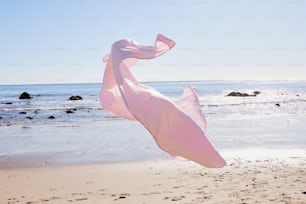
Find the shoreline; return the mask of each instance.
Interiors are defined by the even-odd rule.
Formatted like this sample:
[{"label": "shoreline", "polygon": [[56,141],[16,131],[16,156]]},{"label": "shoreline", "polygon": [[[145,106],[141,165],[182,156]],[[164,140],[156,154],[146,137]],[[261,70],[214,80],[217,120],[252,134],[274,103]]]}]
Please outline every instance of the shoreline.
[{"label": "shoreline", "polygon": [[[57,128],[50,126],[39,126],[31,128],[11,127],[2,128],[0,148],[0,168],[4,166],[28,166],[74,164],[111,163],[115,163],[129,161],[140,161],[154,159],[171,159],[172,157],[159,149],[152,137],[140,124],[132,121],[122,120],[102,122],[87,123],[77,127],[73,126]],[[253,160],[265,158],[269,159],[277,157],[297,157],[302,156],[306,157],[306,149],[304,135],[306,129],[304,123],[306,116],[299,117],[270,117],[264,120],[260,119],[244,120],[244,125],[235,119],[227,120],[210,119],[209,122],[208,134],[215,144],[216,148],[227,161],[233,159],[241,157]]]},{"label": "shoreline", "polygon": [[[72,160],[70,156],[65,156],[63,152],[42,153],[36,154],[4,155],[0,155],[0,169],[36,168],[45,167],[57,167],[72,166],[95,165],[104,165],[121,164],[138,163],[145,162],[186,160],[183,158],[177,157],[173,157],[167,154],[161,150],[157,150],[160,151],[161,156],[152,156],[147,155],[142,158],[133,158],[129,157],[127,158],[116,156],[119,158],[113,159],[112,157],[106,160],[95,158],[91,160],[87,159],[80,159]],[[279,148],[274,147],[270,148],[258,148],[250,147],[252,148],[221,149],[217,149],[225,159],[227,163],[227,165],[235,161],[247,162],[251,162],[271,160],[283,161],[289,164],[297,159],[301,159],[306,158],[306,148]]]},{"label": "shoreline", "polygon": [[109,203],[173,203],[225,203],[303,203],[306,198],[306,168],[306,157],[300,157],[287,160],[264,160],[260,161],[232,160],[226,167],[219,169],[208,169],[189,161],[179,159],[167,160],[158,160],[105,164],[93,164],[58,166],[49,166],[22,168],[0,169],[0,179],[1,183],[0,192],[0,203]]}]

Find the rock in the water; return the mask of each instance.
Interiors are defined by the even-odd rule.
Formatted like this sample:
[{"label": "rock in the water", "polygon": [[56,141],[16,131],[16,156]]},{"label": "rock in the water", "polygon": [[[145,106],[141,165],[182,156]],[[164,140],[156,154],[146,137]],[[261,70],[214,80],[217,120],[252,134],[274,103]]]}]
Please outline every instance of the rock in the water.
[{"label": "rock in the water", "polygon": [[10,102],[6,102],[2,104],[11,105],[14,103]]},{"label": "rock in the water", "polygon": [[70,98],[67,100],[82,100],[83,98],[81,96],[77,95],[75,96],[68,97]]},{"label": "rock in the water", "polygon": [[274,104],[279,107],[280,107],[280,104],[278,103]]},{"label": "rock in the water", "polygon": [[69,114],[74,113],[74,111],[70,109],[65,111],[67,112],[65,113]]},{"label": "rock in the water", "polygon": [[4,118],[0,116],[0,119],[2,119]]},{"label": "rock in the water", "polygon": [[31,99],[32,98],[30,94],[27,92],[23,92],[19,97],[19,99]]},{"label": "rock in the water", "polygon": [[52,115],[47,118],[51,119],[55,119],[55,116]]},{"label": "rock in the water", "polygon": [[32,120],[33,118],[29,116],[25,118]]},{"label": "rock in the water", "polygon": [[246,93],[236,92],[232,91],[234,92],[231,92],[225,96],[234,96],[243,97],[256,96],[255,94],[250,94]]},{"label": "rock in the water", "polygon": [[20,111],[22,112],[19,112],[19,114],[26,114],[28,113],[24,111]]},{"label": "rock in the water", "polygon": [[255,96],[261,93],[260,91],[254,91],[253,93]]}]

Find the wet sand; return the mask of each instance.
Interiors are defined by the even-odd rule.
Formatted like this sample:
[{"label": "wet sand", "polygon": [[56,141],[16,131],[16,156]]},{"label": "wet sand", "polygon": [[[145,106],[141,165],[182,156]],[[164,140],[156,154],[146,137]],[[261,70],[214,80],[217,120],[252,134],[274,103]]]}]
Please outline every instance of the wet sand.
[{"label": "wet sand", "polygon": [[137,204],[174,203],[190,204],[199,203],[306,203],[306,157],[292,157],[285,159],[246,160],[238,159],[229,161],[227,166],[221,169],[208,169],[192,162],[179,159],[142,161],[125,163],[107,164],[65,165],[30,167],[7,167],[3,166],[0,170],[0,203],[100,203],[133,203]]}]

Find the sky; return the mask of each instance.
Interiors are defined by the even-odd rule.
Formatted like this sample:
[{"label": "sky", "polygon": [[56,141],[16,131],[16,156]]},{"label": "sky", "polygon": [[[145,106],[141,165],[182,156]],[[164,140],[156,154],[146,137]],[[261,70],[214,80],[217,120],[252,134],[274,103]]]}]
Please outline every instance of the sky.
[{"label": "sky", "polygon": [[101,59],[110,51],[112,43],[123,38],[133,39],[141,44],[150,45],[154,43],[156,35],[160,33],[177,42],[176,46],[166,54],[156,59],[141,61],[133,68],[133,73],[139,81],[215,80],[306,80],[306,0],[191,0],[187,1],[171,0],[156,0],[152,1],[136,0],[31,0],[0,0],[0,84],[68,83],[83,82],[101,82],[105,66]]}]

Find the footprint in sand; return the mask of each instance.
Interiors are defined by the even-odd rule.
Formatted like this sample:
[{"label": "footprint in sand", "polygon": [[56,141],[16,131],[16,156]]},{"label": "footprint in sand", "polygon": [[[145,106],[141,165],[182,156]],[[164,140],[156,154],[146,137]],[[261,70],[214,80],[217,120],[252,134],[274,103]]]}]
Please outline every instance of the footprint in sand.
[{"label": "footprint in sand", "polygon": [[62,198],[58,197],[54,197],[56,196],[49,198],[52,200],[57,200]]},{"label": "footprint in sand", "polygon": [[[127,193],[122,193],[124,194],[120,194],[118,198],[114,199],[114,201],[121,199],[124,199],[128,197],[129,196],[131,195]],[[112,197],[117,196],[113,194]]]},{"label": "footprint in sand", "polygon": [[8,204],[18,203],[20,201],[16,198],[9,198],[8,200]]},{"label": "footprint in sand", "polygon": [[75,201],[81,201],[88,200],[88,198],[79,198],[75,199]]},{"label": "footprint in sand", "polygon": [[147,196],[154,195],[158,195],[162,193],[160,192],[151,192],[147,193],[142,193],[142,195]]},{"label": "footprint in sand", "polygon": [[74,196],[79,195],[83,195],[83,193],[72,193],[70,194]]},{"label": "footprint in sand", "polygon": [[[185,196],[181,196],[179,197],[175,197],[171,198],[171,201],[179,201],[185,198]],[[164,200],[166,200],[170,199],[170,197],[164,197]]]}]

